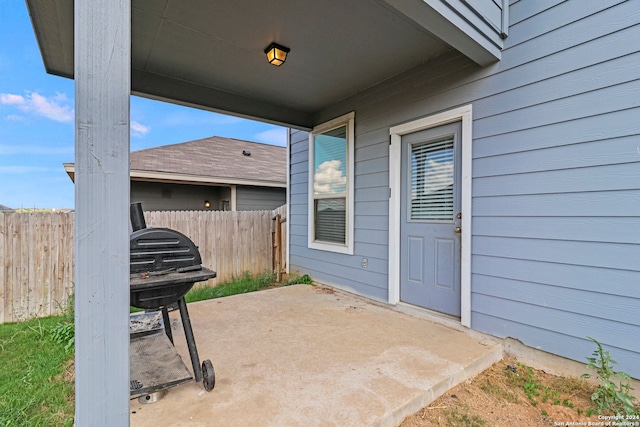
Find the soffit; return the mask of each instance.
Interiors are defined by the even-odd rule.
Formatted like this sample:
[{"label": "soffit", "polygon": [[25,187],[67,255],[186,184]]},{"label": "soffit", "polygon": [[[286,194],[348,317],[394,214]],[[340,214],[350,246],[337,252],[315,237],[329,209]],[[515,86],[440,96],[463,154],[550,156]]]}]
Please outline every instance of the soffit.
[{"label": "soffit", "polygon": [[[451,48],[382,0],[324,0],[320,2],[292,0],[259,1],[255,0],[218,1],[204,0],[132,0],[132,92],[143,96],[300,127],[312,127],[314,114],[344,99],[441,54]],[[68,77],[73,74],[73,2],[67,0],[27,0],[34,27],[48,72]],[[292,49],[285,64],[279,68],[268,64],[263,51],[273,40]]]}]

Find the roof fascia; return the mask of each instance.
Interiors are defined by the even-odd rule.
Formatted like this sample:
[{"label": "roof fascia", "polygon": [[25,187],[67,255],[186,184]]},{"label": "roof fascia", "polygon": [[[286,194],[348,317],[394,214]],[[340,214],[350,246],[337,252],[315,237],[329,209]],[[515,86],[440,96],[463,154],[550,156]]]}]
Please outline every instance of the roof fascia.
[{"label": "roof fascia", "polygon": [[195,175],[160,172],[141,170],[135,170],[131,169],[131,180],[138,181],[160,182],[186,184],[184,183],[207,185],[239,185],[265,187],[286,188],[286,182],[268,181],[255,180],[220,177],[208,177]]},{"label": "roof fascia", "polygon": [[[238,185],[264,187],[279,188],[286,188],[286,182],[243,179],[222,177],[209,177],[196,175],[142,170],[130,169],[130,179],[133,181],[158,182],[181,184],[218,185]],[[74,163],[64,163],[63,165],[66,172],[70,177],[74,182],[75,167]]]}]

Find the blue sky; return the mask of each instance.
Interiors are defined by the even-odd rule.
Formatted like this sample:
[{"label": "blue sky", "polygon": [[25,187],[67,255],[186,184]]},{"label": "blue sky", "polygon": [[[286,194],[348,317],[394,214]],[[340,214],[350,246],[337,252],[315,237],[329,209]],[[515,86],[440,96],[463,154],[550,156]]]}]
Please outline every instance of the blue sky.
[{"label": "blue sky", "polygon": [[[74,187],[61,164],[74,161],[74,81],[46,74],[24,0],[0,0],[0,204],[15,208],[74,208]],[[286,130],[280,127],[131,96],[131,151],[214,136],[222,136],[278,145],[286,145]]]}]

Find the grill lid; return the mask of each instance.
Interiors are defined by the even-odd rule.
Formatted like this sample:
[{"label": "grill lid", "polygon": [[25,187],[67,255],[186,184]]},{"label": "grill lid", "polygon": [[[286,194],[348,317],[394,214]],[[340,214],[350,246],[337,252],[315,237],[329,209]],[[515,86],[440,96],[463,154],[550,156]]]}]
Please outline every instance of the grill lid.
[{"label": "grill lid", "polygon": [[130,236],[130,273],[150,272],[184,268],[201,265],[202,261],[198,248],[190,239],[181,233],[174,230],[163,228],[145,228],[133,232]]}]

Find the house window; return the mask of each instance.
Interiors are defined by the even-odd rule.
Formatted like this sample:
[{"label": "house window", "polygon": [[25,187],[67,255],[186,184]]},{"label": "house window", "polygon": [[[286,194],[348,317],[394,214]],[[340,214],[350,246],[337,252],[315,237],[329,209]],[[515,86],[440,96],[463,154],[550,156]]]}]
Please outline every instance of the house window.
[{"label": "house window", "polygon": [[353,254],[353,184],[354,140],[354,113],[350,113],[316,127],[310,134],[309,153],[309,248]]}]

